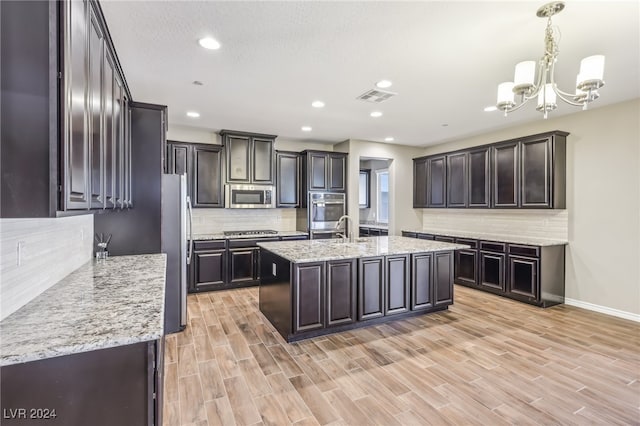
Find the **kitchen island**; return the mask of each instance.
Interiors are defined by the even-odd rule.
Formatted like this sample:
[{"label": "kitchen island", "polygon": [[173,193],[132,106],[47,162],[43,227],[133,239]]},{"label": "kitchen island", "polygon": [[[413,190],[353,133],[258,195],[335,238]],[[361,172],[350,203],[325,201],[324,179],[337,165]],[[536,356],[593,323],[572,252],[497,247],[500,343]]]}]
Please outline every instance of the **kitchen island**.
[{"label": "kitchen island", "polygon": [[88,262],[0,322],[1,343],[0,350],[0,391],[3,410],[3,425],[22,425],[40,423],[50,425],[161,425],[166,254],[122,256]]},{"label": "kitchen island", "polygon": [[261,248],[259,304],[261,311],[288,342],[420,314],[444,310],[453,302],[453,266],[454,250],[468,248],[465,245],[392,236],[359,238],[351,242],[340,240],[319,240],[258,243]]}]

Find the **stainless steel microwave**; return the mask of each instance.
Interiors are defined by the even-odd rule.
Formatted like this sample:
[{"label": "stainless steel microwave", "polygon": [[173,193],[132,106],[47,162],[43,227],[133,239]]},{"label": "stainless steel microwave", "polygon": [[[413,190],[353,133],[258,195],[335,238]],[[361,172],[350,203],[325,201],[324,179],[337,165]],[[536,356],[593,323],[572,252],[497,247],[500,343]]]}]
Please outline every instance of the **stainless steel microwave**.
[{"label": "stainless steel microwave", "polygon": [[275,208],[275,187],[272,185],[235,184],[234,184],[227,184],[225,194],[225,208]]}]

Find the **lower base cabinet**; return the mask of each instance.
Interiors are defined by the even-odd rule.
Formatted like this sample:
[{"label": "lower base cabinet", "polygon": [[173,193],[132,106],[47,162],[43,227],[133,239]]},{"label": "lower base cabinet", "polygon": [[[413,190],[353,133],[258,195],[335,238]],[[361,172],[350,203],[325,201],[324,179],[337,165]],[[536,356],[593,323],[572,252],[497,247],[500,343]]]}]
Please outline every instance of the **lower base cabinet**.
[{"label": "lower base cabinet", "polygon": [[259,255],[259,247],[253,247],[249,248],[229,248],[229,277],[228,282],[232,284],[237,284],[257,281],[258,277],[257,268],[257,259]]},{"label": "lower base cabinet", "polygon": [[411,300],[410,304],[411,310],[422,310],[431,309],[433,305],[432,268],[432,254],[428,253],[416,254],[411,256],[412,267],[411,268]]},{"label": "lower base cabinet", "polygon": [[356,298],[357,268],[355,260],[346,260],[344,261],[331,261],[327,262],[326,281],[326,327],[350,324],[356,321]]},{"label": "lower base cabinet", "polygon": [[219,240],[217,241],[195,241],[192,259],[188,274],[189,274],[189,291],[194,292],[209,291],[220,288],[226,284],[227,280],[227,252],[225,240]]},{"label": "lower base cabinet", "polygon": [[3,409],[2,426],[17,426],[43,424],[55,426],[82,426],[86,425],[103,426],[121,425],[125,426],[162,425],[164,338],[158,340],[62,356],[0,367],[0,405]]},{"label": "lower base cabinet", "polygon": [[433,265],[434,272],[433,274],[435,286],[434,287],[434,304],[436,307],[441,306],[446,306],[453,303],[453,279],[454,273],[453,252],[434,252]]},{"label": "lower base cabinet", "polygon": [[366,258],[358,260],[358,301],[358,320],[361,321],[381,317],[384,315],[384,302],[385,296],[384,275],[384,257],[380,257]]},{"label": "lower base cabinet", "polygon": [[385,259],[385,278],[386,282],[385,289],[385,300],[384,315],[390,315],[404,313],[410,310],[411,277],[410,274],[410,255],[403,255],[401,256],[387,256]]}]

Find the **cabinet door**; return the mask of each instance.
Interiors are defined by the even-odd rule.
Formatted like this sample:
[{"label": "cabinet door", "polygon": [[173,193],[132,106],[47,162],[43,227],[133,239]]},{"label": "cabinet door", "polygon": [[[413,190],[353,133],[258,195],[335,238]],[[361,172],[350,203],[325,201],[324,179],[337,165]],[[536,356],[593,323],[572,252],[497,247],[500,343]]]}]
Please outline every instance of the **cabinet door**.
[{"label": "cabinet door", "polygon": [[494,290],[505,291],[505,255],[503,254],[480,251],[480,279],[479,286]]},{"label": "cabinet door", "polygon": [[348,324],[356,321],[356,291],[357,279],[356,260],[346,260],[344,261],[331,261],[327,262],[326,299],[326,325],[330,326]]},{"label": "cabinet door", "polygon": [[432,254],[423,254],[411,254],[412,263],[411,274],[411,310],[418,310],[433,308],[432,270]]},{"label": "cabinet door", "polygon": [[539,297],[538,271],[539,265],[539,260],[534,258],[530,258],[514,256],[508,256],[509,272],[509,281],[508,290],[512,295],[523,296],[532,300],[537,300]]},{"label": "cabinet door", "polygon": [[373,258],[364,258],[358,260],[358,304],[358,321],[366,320],[383,316],[384,314],[384,280],[385,276],[384,271],[384,257],[375,257]]},{"label": "cabinet door", "polygon": [[132,186],[131,179],[131,160],[130,115],[129,100],[125,93],[123,97],[123,108],[122,112],[123,118],[123,165],[124,169],[123,174],[123,206],[127,208],[131,207],[131,190]]},{"label": "cabinet door", "polygon": [[477,285],[477,250],[455,250],[455,264],[454,268],[455,274],[455,282],[461,284],[473,286]]},{"label": "cabinet door", "polygon": [[90,207],[89,143],[87,109],[87,88],[88,84],[87,65],[88,4],[86,0],[65,3],[66,12],[65,29],[65,105],[65,128],[64,161],[65,188],[64,203],[66,209],[84,209]]},{"label": "cabinet door", "polygon": [[193,147],[193,179],[192,199],[193,207],[224,207],[221,170],[222,160],[222,147],[214,145],[209,146],[205,145],[197,145]]},{"label": "cabinet door", "polygon": [[461,208],[467,206],[467,153],[459,153],[457,154],[452,154],[447,156],[447,182],[446,186],[447,190],[447,207],[456,207]]},{"label": "cabinet door", "polygon": [[420,208],[427,207],[427,158],[413,159],[413,208]]},{"label": "cabinet door", "polygon": [[276,186],[277,207],[300,207],[300,155],[293,152],[276,152]]},{"label": "cabinet door", "polygon": [[123,108],[124,104],[124,91],[122,83],[117,73],[114,73],[114,108],[113,112],[114,136],[115,155],[114,156],[115,167],[114,171],[115,181],[114,190],[116,203],[116,207],[121,208],[124,206],[124,120]]},{"label": "cabinet door", "polygon": [[434,302],[435,306],[453,304],[453,252],[435,252],[433,261],[434,273]]},{"label": "cabinet door", "polygon": [[468,155],[468,207],[490,207],[490,187],[489,156],[489,148],[470,151]]},{"label": "cabinet door", "polygon": [[252,148],[250,161],[252,165],[252,176],[250,177],[252,182],[263,184],[269,184],[273,183],[273,163],[274,159],[273,146],[273,140],[268,139],[252,138]]},{"label": "cabinet door", "polygon": [[194,251],[193,256],[193,277],[191,291],[206,291],[221,285],[225,284],[226,270],[226,250],[214,250],[210,251]]},{"label": "cabinet door", "polygon": [[518,207],[519,178],[518,167],[518,143],[510,143],[508,144],[493,147],[493,191],[492,198],[494,207]]},{"label": "cabinet door", "polygon": [[328,188],[327,175],[327,154],[309,153],[307,158],[308,170],[308,188],[310,191],[325,190]]},{"label": "cabinet door", "polygon": [[102,118],[103,114],[103,83],[102,78],[104,54],[104,40],[102,31],[94,12],[93,7],[89,7],[90,11],[89,27],[89,53],[88,57],[89,73],[89,86],[88,90],[89,104],[89,126],[91,162],[90,160],[91,180],[90,184],[91,192],[91,208],[105,208],[105,141]]},{"label": "cabinet door", "polygon": [[386,275],[385,315],[389,315],[401,313],[409,311],[410,305],[410,272],[409,255],[404,255],[400,256],[387,256],[386,259],[385,269]]},{"label": "cabinet door", "polygon": [[294,305],[293,332],[309,331],[324,328],[324,308],[323,304],[324,294],[324,286],[325,278],[324,263],[308,263],[294,266],[294,287],[293,289]]},{"label": "cabinet door", "polygon": [[227,151],[227,181],[229,182],[250,183],[250,166],[249,162],[250,156],[250,137],[228,135],[226,138],[225,143]]},{"label": "cabinet door", "polygon": [[446,207],[446,159],[446,156],[428,158],[428,172],[427,187],[428,203],[427,207]]},{"label": "cabinet door", "polygon": [[256,260],[259,253],[259,248],[245,248],[229,249],[229,283],[239,283],[255,281],[257,280],[257,262]]},{"label": "cabinet door", "polygon": [[336,191],[341,192],[346,190],[346,155],[342,154],[328,154],[328,164],[327,177],[329,185],[327,189],[330,191]]},{"label": "cabinet door", "polygon": [[173,142],[167,143],[167,168],[166,172],[170,174],[187,174],[191,167],[190,145],[186,144],[181,144]]},{"label": "cabinet door", "polygon": [[107,208],[114,208],[116,205],[115,182],[116,161],[115,160],[116,151],[115,146],[115,138],[113,114],[114,108],[114,63],[111,55],[106,48],[104,52],[103,84],[104,102],[103,115],[103,119],[105,143],[105,176],[104,178],[105,190],[104,194]]},{"label": "cabinet door", "polygon": [[550,180],[551,176],[551,157],[550,153],[551,147],[551,142],[550,138],[521,142],[520,148],[521,180],[520,198],[521,207],[551,207],[551,184]]}]

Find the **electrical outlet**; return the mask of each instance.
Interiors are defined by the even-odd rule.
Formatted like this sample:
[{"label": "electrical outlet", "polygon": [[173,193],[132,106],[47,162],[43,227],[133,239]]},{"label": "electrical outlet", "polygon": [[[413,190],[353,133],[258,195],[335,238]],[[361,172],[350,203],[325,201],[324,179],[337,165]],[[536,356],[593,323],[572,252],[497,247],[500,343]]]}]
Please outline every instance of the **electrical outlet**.
[{"label": "electrical outlet", "polygon": [[80,230],[80,237],[81,241],[84,241],[85,237],[85,231],[84,227],[81,227]]},{"label": "electrical outlet", "polygon": [[276,264],[274,263],[272,263],[272,275],[275,276],[277,275],[276,270]]},{"label": "electrical outlet", "polygon": [[22,265],[26,259],[26,245],[25,241],[18,241],[17,246],[17,265],[18,267],[22,266]]}]

